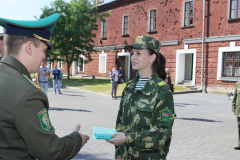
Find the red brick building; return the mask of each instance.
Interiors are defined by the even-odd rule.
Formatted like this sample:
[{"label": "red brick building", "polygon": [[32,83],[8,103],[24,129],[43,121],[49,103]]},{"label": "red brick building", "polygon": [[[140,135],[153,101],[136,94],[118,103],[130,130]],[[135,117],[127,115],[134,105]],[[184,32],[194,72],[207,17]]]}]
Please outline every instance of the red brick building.
[{"label": "red brick building", "polygon": [[[172,82],[176,84],[187,81],[196,86],[203,89],[207,91],[226,91],[233,90],[236,81],[240,81],[240,8],[240,0],[213,0],[211,1],[197,0],[114,0],[111,2],[98,5],[99,13],[103,13],[112,10],[112,15],[106,18],[106,22],[97,21],[99,26],[94,39],[95,48],[98,52],[92,54],[93,61],[87,64],[81,62],[86,58],[82,55],[78,62],[74,62],[71,68],[71,74],[90,75],[104,77],[108,77],[110,71],[115,63],[124,68],[126,73],[125,74],[126,79],[132,79],[135,75],[135,71],[131,70],[130,59],[130,53],[123,50],[124,45],[133,43],[136,36],[141,35],[148,35],[154,37],[162,43],[161,52],[166,57],[166,67],[171,69]],[[59,68],[63,68],[63,72],[66,73],[66,66],[59,61]],[[205,16],[202,15],[205,9]],[[202,63],[203,65],[203,75],[202,72]],[[203,33],[205,38],[203,39]]]},{"label": "red brick building", "polygon": [[[130,53],[123,51],[124,45],[131,44],[137,35],[148,35],[154,37],[162,43],[161,52],[165,57],[167,62],[165,67],[170,68],[172,80],[175,84],[187,81],[201,89],[201,79],[203,87],[206,91],[224,91],[231,90],[235,87],[235,82],[240,80],[240,7],[240,0],[228,0],[206,1],[204,6],[204,0],[179,0],[175,1],[169,0],[115,0],[111,2],[99,5],[98,9],[100,13],[106,12],[112,9],[112,15],[106,18],[106,22],[97,21],[99,27],[94,40],[95,47],[99,52],[91,54],[94,60],[91,63],[82,65],[82,70],[77,74],[93,75],[107,77],[115,61],[119,66],[123,66],[126,71],[125,77],[129,79],[133,78],[136,72],[131,69],[130,60]],[[204,53],[203,74],[201,76],[202,55]],[[203,33],[204,32],[204,41],[202,41]],[[202,15],[205,8],[205,16]],[[204,20],[204,31],[203,29],[203,18]],[[78,68],[75,62],[76,69]]]}]

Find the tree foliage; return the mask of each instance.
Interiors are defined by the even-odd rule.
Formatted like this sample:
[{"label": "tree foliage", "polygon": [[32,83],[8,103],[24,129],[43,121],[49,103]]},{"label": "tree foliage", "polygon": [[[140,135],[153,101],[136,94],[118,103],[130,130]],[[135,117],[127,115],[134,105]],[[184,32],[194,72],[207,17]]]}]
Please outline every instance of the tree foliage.
[{"label": "tree foliage", "polygon": [[50,7],[46,6],[42,9],[43,13],[41,14],[40,18],[44,18],[55,13],[59,13],[60,17],[54,30],[51,35],[51,39],[52,49],[47,55],[48,59],[51,61],[59,60],[67,62],[68,74],[68,80],[70,77],[70,67],[73,61],[78,61],[79,55],[84,55],[85,59],[84,63],[88,63],[88,62],[92,61],[91,53],[95,52],[93,44],[94,43],[93,39],[96,35],[92,32],[98,30],[98,25],[96,24],[98,17],[103,21],[105,17],[111,15],[111,11],[101,14],[97,13],[97,6],[92,6],[88,0],[73,0],[69,3],[62,0],[56,0],[51,3]]}]

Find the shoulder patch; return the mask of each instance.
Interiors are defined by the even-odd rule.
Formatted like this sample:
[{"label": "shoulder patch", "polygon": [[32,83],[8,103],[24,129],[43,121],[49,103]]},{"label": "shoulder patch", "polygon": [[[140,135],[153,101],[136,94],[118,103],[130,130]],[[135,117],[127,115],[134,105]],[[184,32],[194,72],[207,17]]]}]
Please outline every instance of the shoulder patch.
[{"label": "shoulder patch", "polygon": [[170,122],[170,121],[172,117],[172,112],[167,108],[163,109],[160,111],[160,121],[163,121]]},{"label": "shoulder patch", "polygon": [[22,74],[30,83],[38,89],[41,89],[39,90],[43,91],[41,87],[38,86],[34,83],[24,74]]},{"label": "shoulder patch", "polygon": [[51,122],[50,122],[47,109],[45,108],[43,109],[42,110],[37,113],[39,114],[37,114],[39,119],[41,128],[45,131],[50,132],[52,128]]}]

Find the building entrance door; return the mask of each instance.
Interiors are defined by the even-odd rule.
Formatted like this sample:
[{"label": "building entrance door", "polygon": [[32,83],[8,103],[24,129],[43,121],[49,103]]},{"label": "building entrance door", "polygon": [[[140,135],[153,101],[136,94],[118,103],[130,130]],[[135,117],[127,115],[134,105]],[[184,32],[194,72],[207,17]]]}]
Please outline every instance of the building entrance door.
[{"label": "building entrance door", "polygon": [[130,53],[125,53],[125,52],[123,49],[122,52],[117,54],[118,58],[117,56],[117,65],[119,70],[120,66],[123,67],[125,74],[124,73],[125,79],[125,81],[128,81],[130,78]]}]

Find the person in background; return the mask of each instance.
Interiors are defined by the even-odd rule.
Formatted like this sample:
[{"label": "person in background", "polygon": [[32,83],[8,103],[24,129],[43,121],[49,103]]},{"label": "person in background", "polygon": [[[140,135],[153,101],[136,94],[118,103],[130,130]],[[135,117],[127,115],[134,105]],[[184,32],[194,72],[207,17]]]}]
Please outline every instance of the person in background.
[{"label": "person in background", "polygon": [[111,79],[111,94],[112,100],[115,99],[117,99],[116,95],[117,93],[118,84],[119,72],[117,69],[117,67],[118,66],[114,65],[112,70],[110,71],[109,76]]},{"label": "person in background", "polygon": [[79,133],[80,125],[77,125],[73,132],[61,138],[55,133],[55,130],[51,123],[48,112],[49,108],[49,103],[48,98],[39,86],[34,84],[31,80],[30,74],[38,72],[42,61],[46,59],[46,51],[51,49],[50,40],[50,36],[61,14],[56,13],[43,19],[32,21],[26,21],[12,20],[4,18],[0,18],[0,26],[6,28],[6,31],[4,35],[4,45],[5,55],[0,64],[0,103],[1,101],[0,110],[0,160],[69,160],[76,156],[81,148],[87,143],[89,136]]},{"label": "person in background", "polygon": [[[168,86],[169,84],[170,90],[171,88],[171,84],[172,86],[170,74],[170,69],[168,68],[165,69],[166,73],[166,78]],[[171,90],[171,91],[172,91],[173,90]]]},{"label": "person in background", "polygon": [[165,66],[165,57],[159,52],[161,45],[159,41],[149,36],[137,36],[133,44],[125,46],[125,49],[131,51],[131,62],[133,70],[138,70],[139,75],[129,82],[127,84],[123,91],[116,122],[116,133],[110,136],[114,138],[106,141],[113,144],[116,146],[115,152],[115,158],[118,160],[127,160],[131,159],[140,160],[165,160],[169,151],[172,135],[172,130],[174,119],[174,110],[173,97],[169,87],[164,81],[166,77]]},{"label": "person in background", "polygon": [[49,67],[46,67],[46,62],[44,59],[41,64],[41,66],[39,72],[37,72],[37,82],[38,86],[39,86],[43,89],[45,94],[47,95],[48,89],[48,77],[50,77],[50,72],[51,72]]},{"label": "person in background", "polygon": [[125,72],[122,66],[121,66],[119,70],[119,76],[121,80],[121,82],[124,82],[125,80]]},{"label": "person in background", "polygon": [[[174,88],[172,82],[171,84],[170,70],[171,69],[167,68],[165,69],[166,73],[166,77],[167,83],[169,86],[173,94],[174,91]],[[176,113],[174,113],[174,116],[177,117]]]},{"label": "person in background", "polygon": [[234,95],[232,102],[232,111],[234,115],[235,115],[237,119],[238,129],[238,146],[233,148],[236,150],[240,150],[240,93],[239,95],[240,91],[240,82],[237,82],[235,86],[235,90]]},{"label": "person in background", "polygon": [[56,87],[55,86],[57,85],[59,95],[60,94],[62,94],[60,89],[59,82],[60,71],[61,70],[57,69],[57,65],[54,65],[54,69],[52,69],[52,73],[53,77],[52,78],[53,84],[53,88],[56,95]]},{"label": "person in background", "polygon": [[62,78],[63,72],[62,74],[62,69],[60,69],[59,82],[59,86],[61,89],[62,85]]}]

